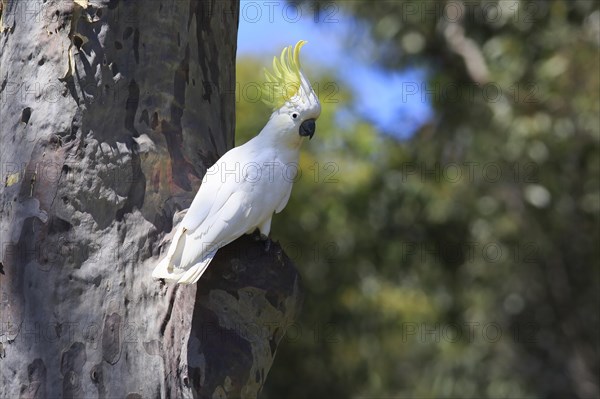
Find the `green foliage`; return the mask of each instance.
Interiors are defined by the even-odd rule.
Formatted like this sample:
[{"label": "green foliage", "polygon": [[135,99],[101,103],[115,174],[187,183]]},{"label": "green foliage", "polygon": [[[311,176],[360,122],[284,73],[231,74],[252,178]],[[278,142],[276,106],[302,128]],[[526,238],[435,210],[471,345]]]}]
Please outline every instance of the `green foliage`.
[{"label": "green foliage", "polygon": [[[296,183],[288,207],[274,219],[272,237],[279,240],[304,275],[305,303],[299,324],[290,329],[279,350],[263,396],[268,398],[419,397],[598,397],[598,329],[600,173],[600,83],[598,49],[600,12],[595,1],[520,2],[517,13],[511,15],[508,2],[501,2],[504,18],[465,18],[460,25],[486,63],[485,74],[469,65],[475,55],[453,48],[447,31],[448,18],[407,14],[408,7],[422,8],[446,2],[383,2],[356,1],[339,4],[371,25],[373,37],[388,50],[380,59],[389,69],[422,64],[429,72],[428,86],[437,94],[431,97],[437,116],[408,141],[396,142],[356,116],[347,124],[353,96],[342,86],[335,102],[324,103],[315,138],[304,145],[300,167],[302,175]],[[239,100],[238,105],[238,143],[256,134],[270,114],[263,104]],[[240,84],[259,78],[260,62],[241,59],[237,74]],[[441,93],[451,85],[475,94],[446,98]],[[328,82],[340,83],[333,74],[312,72],[322,88]],[[474,14],[491,2],[465,2]]]}]

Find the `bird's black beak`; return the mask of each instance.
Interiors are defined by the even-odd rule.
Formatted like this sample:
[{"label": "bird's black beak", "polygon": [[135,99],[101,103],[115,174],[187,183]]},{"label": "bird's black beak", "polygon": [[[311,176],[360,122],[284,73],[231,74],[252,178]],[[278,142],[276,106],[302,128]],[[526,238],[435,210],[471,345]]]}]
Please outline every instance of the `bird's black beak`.
[{"label": "bird's black beak", "polygon": [[302,136],[309,136],[309,139],[313,139],[312,138],[315,132],[316,126],[315,119],[308,119],[303,122],[300,126],[299,133]]}]

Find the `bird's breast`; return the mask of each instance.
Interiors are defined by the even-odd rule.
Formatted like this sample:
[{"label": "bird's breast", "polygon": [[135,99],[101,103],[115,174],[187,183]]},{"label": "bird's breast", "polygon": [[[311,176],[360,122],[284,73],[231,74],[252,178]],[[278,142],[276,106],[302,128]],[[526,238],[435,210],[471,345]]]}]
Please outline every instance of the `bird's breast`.
[{"label": "bird's breast", "polygon": [[293,161],[285,162],[279,159],[270,159],[270,160],[259,162],[254,161],[246,163],[242,168],[242,177],[250,192],[253,199],[261,202],[268,207],[277,207],[282,197],[286,196],[294,182],[298,179],[300,169],[298,163]]}]

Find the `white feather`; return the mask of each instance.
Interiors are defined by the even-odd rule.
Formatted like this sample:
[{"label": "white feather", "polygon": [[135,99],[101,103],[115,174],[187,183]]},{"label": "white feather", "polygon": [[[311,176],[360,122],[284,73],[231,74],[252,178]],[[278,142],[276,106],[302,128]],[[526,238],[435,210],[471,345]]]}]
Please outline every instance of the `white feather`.
[{"label": "white feather", "polygon": [[251,233],[258,227],[263,235],[269,234],[273,212],[279,213],[286,205],[289,199],[294,179],[290,174],[291,167],[298,169],[299,149],[305,138],[299,134],[301,123],[309,119],[317,119],[320,113],[320,105],[315,93],[302,75],[302,90],[291,100],[272,114],[267,124],[258,135],[246,143],[227,152],[208,171],[190,207],[175,231],[169,248],[152,273],[153,278],[185,284],[193,284],[202,276],[219,248],[230,243],[245,233]]}]

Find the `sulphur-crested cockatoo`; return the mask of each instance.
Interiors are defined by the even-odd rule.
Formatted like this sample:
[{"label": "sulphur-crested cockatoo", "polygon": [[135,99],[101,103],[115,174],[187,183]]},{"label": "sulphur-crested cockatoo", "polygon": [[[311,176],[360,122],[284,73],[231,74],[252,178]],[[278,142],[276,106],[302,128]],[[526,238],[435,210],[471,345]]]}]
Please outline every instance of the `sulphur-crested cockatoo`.
[{"label": "sulphur-crested cockatoo", "polygon": [[287,204],[298,167],[300,146],[306,137],[312,138],[321,109],[319,101],[308,80],[300,69],[299,53],[306,41],[299,41],[294,48],[290,46],[283,49],[280,57],[273,60],[273,72],[265,71],[266,81],[262,99],[274,109],[270,119],[258,135],[246,143],[227,152],[208,170],[190,207],[175,232],[166,254],[153,271],[152,276],[157,279],[186,284],[194,284],[202,276],[219,248],[233,241],[245,233],[250,234],[258,228],[263,238],[268,238],[273,213],[279,213]]}]

